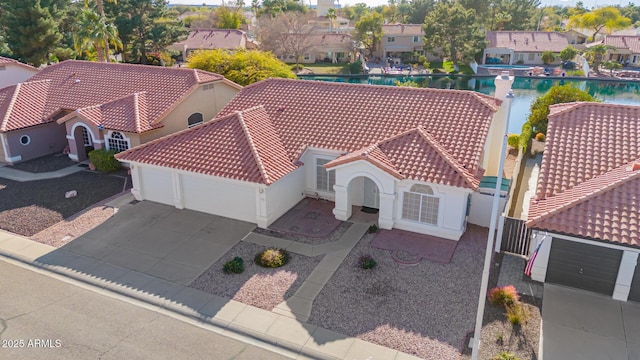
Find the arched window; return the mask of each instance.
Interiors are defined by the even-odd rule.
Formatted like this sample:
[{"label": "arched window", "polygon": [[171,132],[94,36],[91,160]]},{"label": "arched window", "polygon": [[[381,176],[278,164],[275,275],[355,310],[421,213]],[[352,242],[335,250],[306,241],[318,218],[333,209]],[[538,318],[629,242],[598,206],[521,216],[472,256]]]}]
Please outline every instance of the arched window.
[{"label": "arched window", "polygon": [[117,152],[121,152],[129,149],[130,145],[129,140],[120,132],[114,131],[109,133],[110,134],[106,137],[107,143],[107,148],[110,150],[114,150]]},{"label": "arched window", "polygon": [[188,117],[188,127],[192,127],[200,124],[203,123],[203,115],[200,113],[194,113]]},{"label": "arched window", "polygon": [[93,144],[91,136],[87,128],[83,126],[81,126],[82,130],[82,134],[84,145],[85,147],[92,146],[93,146]]},{"label": "arched window", "polygon": [[421,184],[416,184],[411,187],[410,191],[404,193],[403,197],[402,218],[408,220],[414,221],[427,224],[437,225],[438,221],[439,207],[439,198],[434,195],[434,191],[430,186]]}]

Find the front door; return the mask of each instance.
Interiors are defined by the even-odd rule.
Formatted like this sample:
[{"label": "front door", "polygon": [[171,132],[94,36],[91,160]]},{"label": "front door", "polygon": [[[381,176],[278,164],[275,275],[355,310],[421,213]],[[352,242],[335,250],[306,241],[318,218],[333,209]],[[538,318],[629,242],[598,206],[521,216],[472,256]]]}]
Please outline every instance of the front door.
[{"label": "front door", "polygon": [[377,185],[370,179],[364,176],[364,189],[363,206],[371,208],[378,209],[379,207],[379,201],[378,190]]}]

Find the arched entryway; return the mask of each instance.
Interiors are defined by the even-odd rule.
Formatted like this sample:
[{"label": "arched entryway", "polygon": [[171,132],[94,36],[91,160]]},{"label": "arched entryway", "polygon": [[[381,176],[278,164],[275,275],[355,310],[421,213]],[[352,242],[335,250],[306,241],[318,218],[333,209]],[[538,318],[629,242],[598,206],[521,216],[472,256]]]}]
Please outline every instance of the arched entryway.
[{"label": "arched entryway", "polygon": [[94,144],[94,140],[91,132],[87,126],[81,125],[77,125],[74,129],[73,134],[75,141],[76,148],[77,152],[78,161],[83,161],[87,159],[87,155],[93,148]]},{"label": "arched entryway", "polygon": [[348,183],[348,195],[349,201],[348,203],[351,208],[351,221],[375,222],[377,223],[380,206],[380,189],[374,180],[366,176],[356,176]]}]

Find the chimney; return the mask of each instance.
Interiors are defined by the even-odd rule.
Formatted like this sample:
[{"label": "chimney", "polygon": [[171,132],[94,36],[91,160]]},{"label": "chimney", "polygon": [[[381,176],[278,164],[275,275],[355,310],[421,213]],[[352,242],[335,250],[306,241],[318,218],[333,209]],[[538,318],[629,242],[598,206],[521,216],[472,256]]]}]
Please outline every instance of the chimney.
[{"label": "chimney", "polygon": [[501,75],[497,76],[494,81],[496,89],[495,93],[495,97],[501,100],[505,100],[506,97],[509,92],[514,81],[514,76],[510,76],[509,71],[502,71]]}]

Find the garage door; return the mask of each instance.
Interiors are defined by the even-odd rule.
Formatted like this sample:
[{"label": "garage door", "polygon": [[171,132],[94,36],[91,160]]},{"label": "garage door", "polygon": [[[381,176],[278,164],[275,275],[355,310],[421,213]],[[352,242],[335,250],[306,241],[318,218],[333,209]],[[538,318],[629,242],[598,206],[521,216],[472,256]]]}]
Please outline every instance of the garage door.
[{"label": "garage door", "polygon": [[633,278],[628,299],[633,301],[640,302],[640,264],[638,264],[635,269]]},{"label": "garage door", "polygon": [[591,291],[612,296],[623,252],[620,250],[554,238],[552,242],[546,278],[546,282],[559,284]]}]

